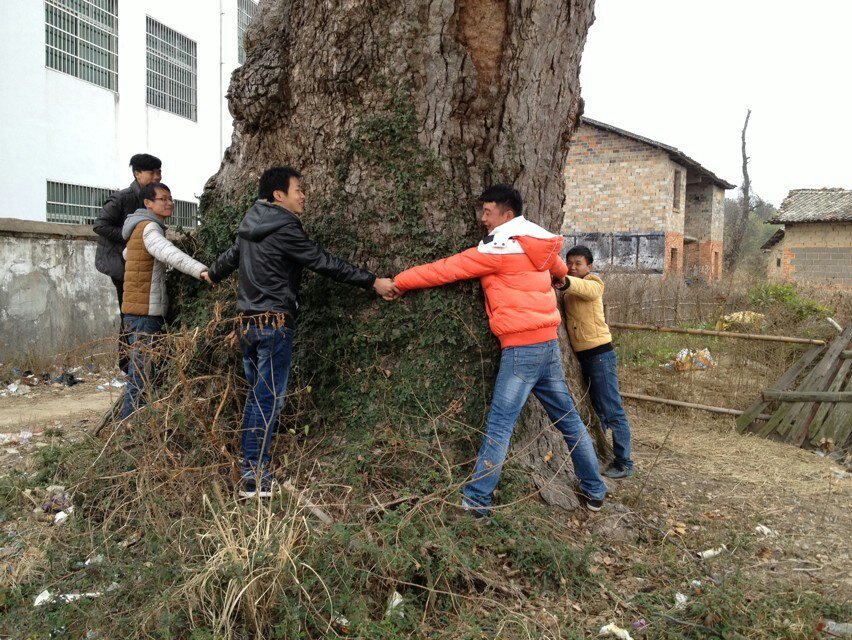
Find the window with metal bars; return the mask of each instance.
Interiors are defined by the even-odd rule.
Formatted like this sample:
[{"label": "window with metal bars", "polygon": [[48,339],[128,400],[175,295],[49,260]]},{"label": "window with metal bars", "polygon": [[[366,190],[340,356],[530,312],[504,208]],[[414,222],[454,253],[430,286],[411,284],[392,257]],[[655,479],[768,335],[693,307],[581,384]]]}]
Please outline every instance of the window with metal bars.
[{"label": "window with metal bars", "polygon": [[196,42],[147,16],[146,25],[147,91],[147,104],[197,122],[197,65]]},{"label": "window with metal bars", "polygon": [[[116,189],[78,185],[51,181],[47,181],[47,196],[46,209],[48,222],[54,222],[74,224],[92,224],[99,214],[104,203],[107,199]],[[171,226],[192,229],[198,225],[197,213],[197,203],[187,201],[175,200],[173,214],[169,222]]]},{"label": "window with metal bars", "polygon": [[192,202],[186,201],[175,200],[173,214],[169,224],[174,227],[180,227],[186,229],[193,229],[198,225],[197,212],[198,205]]},{"label": "window with metal bars", "polygon": [[45,39],[46,67],[51,68],[113,91],[117,91],[118,63],[118,31],[117,0],[45,0]]},{"label": "window with metal bars", "polygon": [[257,6],[257,0],[237,0],[238,6],[238,60],[240,64],[245,63],[245,57],[244,38],[245,32],[253,17]]},{"label": "window with metal bars", "polygon": [[55,222],[77,224],[91,224],[98,215],[104,202],[115,189],[77,185],[57,182],[47,181],[47,201],[46,206],[48,222]]}]

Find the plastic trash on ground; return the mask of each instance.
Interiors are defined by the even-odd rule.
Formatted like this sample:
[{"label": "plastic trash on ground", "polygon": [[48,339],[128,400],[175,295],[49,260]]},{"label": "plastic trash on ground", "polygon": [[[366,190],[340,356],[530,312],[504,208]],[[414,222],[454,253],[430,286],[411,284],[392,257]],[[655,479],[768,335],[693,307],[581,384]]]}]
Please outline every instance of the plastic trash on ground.
[{"label": "plastic trash on ground", "polygon": [[54,596],[47,589],[38,594],[34,602],[34,607],[38,607],[49,603],[58,602],[69,603],[84,598],[95,598],[100,597],[106,593],[114,591],[119,588],[118,584],[113,582],[102,592],[92,592],[80,593],[76,592]]},{"label": "plastic trash on ground", "polygon": [[817,624],[817,630],[830,636],[839,637],[852,637],[852,623],[839,623],[831,620],[823,619]]},{"label": "plastic trash on ground", "polygon": [[338,633],[342,635],[348,635],[350,631],[350,621],[344,616],[338,613],[334,618],[331,623],[332,628]]},{"label": "plastic trash on ground", "polygon": [[724,544],[719,547],[708,549],[697,553],[698,557],[702,559],[709,559],[717,556],[727,550],[727,548]]},{"label": "plastic trash on ground", "polygon": [[764,536],[771,537],[777,535],[776,532],[762,524],[758,524],[755,528],[756,533],[758,533]]},{"label": "plastic trash on ground", "polygon": [[31,387],[27,385],[22,383],[18,380],[8,385],[6,389],[10,394],[15,395],[25,395],[31,392]]},{"label": "plastic trash on ground", "polygon": [[57,525],[63,524],[70,516],[74,512],[74,507],[72,506],[66,509],[59,512],[55,514],[54,519],[54,524]]},{"label": "plastic trash on ground", "polygon": [[601,636],[614,637],[623,640],[634,640],[628,631],[612,623],[602,626],[598,635]]},{"label": "plastic trash on ground", "polygon": [[688,371],[702,371],[714,366],[716,363],[707,348],[695,351],[685,348],[682,349],[665,364],[660,365],[661,368],[671,371],[683,372]]},{"label": "plastic trash on ground", "polygon": [[[388,606],[385,613],[385,617],[390,617],[393,613],[396,608],[404,602],[403,596],[396,591],[395,591],[390,595]],[[401,617],[403,616],[403,611],[399,611],[395,614]]]},{"label": "plastic trash on ground", "polygon": [[715,327],[717,331],[748,332],[756,332],[761,330],[765,321],[765,315],[763,314],[751,311],[741,311],[731,313],[721,317],[717,322]]},{"label": "plastic trash on ground", "polygon": [[56,512],[66,510],[72,505],[72,500],[70,495],[65,489],[64,485],[50,485],[45,490],[45,496],[42,502],[41,509],[45,512]]},{"label": "plastic trash on ground", "polygon": [[688,597],[683,593],[677,592],[675,595],[675,602],[674,609],[683,609],[686,605],[688,601]]},{"label": "plastic trash on ground", "polygon": [[105,562],[105,558],[102,554],[98,554],[87,559],[84,563],[85,566],[95,566],[103,564]]}]

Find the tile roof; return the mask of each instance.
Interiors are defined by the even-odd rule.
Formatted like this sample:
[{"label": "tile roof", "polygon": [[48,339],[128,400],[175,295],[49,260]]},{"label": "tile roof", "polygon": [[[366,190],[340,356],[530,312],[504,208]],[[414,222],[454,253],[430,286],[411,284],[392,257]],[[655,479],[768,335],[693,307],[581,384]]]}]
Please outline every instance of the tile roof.
[{"label": "tile roof", "polygon": [[761,250],[768,250],[783,240],[785,233],[784,229],[780,228],[761,246]]},{"label": "tile roof", "polygon": [[773,219],[768,222],[779,224],[805,222],[852,222],[852,190],[837,188],[824,188],[820,189],[798,189],[790,191]]},{"label": "tile roof", "polygon": [[586,124],[630,138],[654,147],[666,152],[673,161],[683,165],[688,169],[692,169],[704,176],[708,178],[714,183],[724,189],[734,189],[736,186],[719,177],[685,154],[676,148],[665,144],[613,126],[608,124],[585,117],[582,117],[582,122]]}]

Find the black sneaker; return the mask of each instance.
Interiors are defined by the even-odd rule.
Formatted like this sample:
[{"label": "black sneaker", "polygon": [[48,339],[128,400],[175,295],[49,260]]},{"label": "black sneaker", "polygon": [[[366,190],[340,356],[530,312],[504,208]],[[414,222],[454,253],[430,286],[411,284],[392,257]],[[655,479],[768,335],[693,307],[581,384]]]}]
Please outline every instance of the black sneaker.
[{"label": "black sneaker", "polygon": [[604,503],[604,499],[595,499],[584,495],[584,503],[587,509],[593,512],[597,512],[601,510]]},{"label": "black sneaker", "polygon": [[613,464],[606,469],[601,475],[611,479],[619,479],[630,478],[634,476],[634,471],[632,467],[623,467]]}]

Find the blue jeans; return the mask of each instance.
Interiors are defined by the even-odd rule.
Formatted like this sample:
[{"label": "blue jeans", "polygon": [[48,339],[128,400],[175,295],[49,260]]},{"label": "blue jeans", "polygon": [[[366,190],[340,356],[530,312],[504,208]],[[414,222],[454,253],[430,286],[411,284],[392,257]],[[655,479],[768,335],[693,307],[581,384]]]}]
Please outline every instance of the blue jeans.
[{"label": "blue jeans", "polygon": [[609,429],[612,433],[614,457],[614,465],[620,468],[632,469],[634,464],[630,456],[631,446],[631,435],[630,428],[619,391],[617,363],[615,352],[609,351],[580,360],[581,368],[585,380],[589,386],[590,399],[594,409],[601,421],[604,430]]},{"label": "blue jeans", "polygon": [[[562,433],[570,451],[573,464],[582,492],[594,499],[603,499],[607,489],[600,475],[598,462],[592,441],[578,415],[566,384],[557,340],[503,349],[492,401],[486,424],[486,433],[479,451],[472,479],[464,488],[465,500],[475,506],[489,508],[493,492],[498,483],[514,427],[522,408],[531,392],[539,399],[555,427]],[[487,508],[477,512],[487,516]]]},{"label": "blue jeans", "polygon": [[264,479],[269,476],[270,447],[271,435],[275,430],[280,413],[284,405],[287,384],[292,359],[293,329],[262,323],[252,319],[242,321],[240,343],[243,356],[243,365],[248,387],[247,397],[243,419],[241,441],[243,454],[242,473],[244,480]]},{"label": "blue jeans", "polygon": [[144,316],[125,314],[122,329],[126,336],[129,350],[128,381],[120,418],[124,419],[146,403],[146,396],[156,375],[156,360],[154,353],[164,326],[164,318],[160,316]]}]

